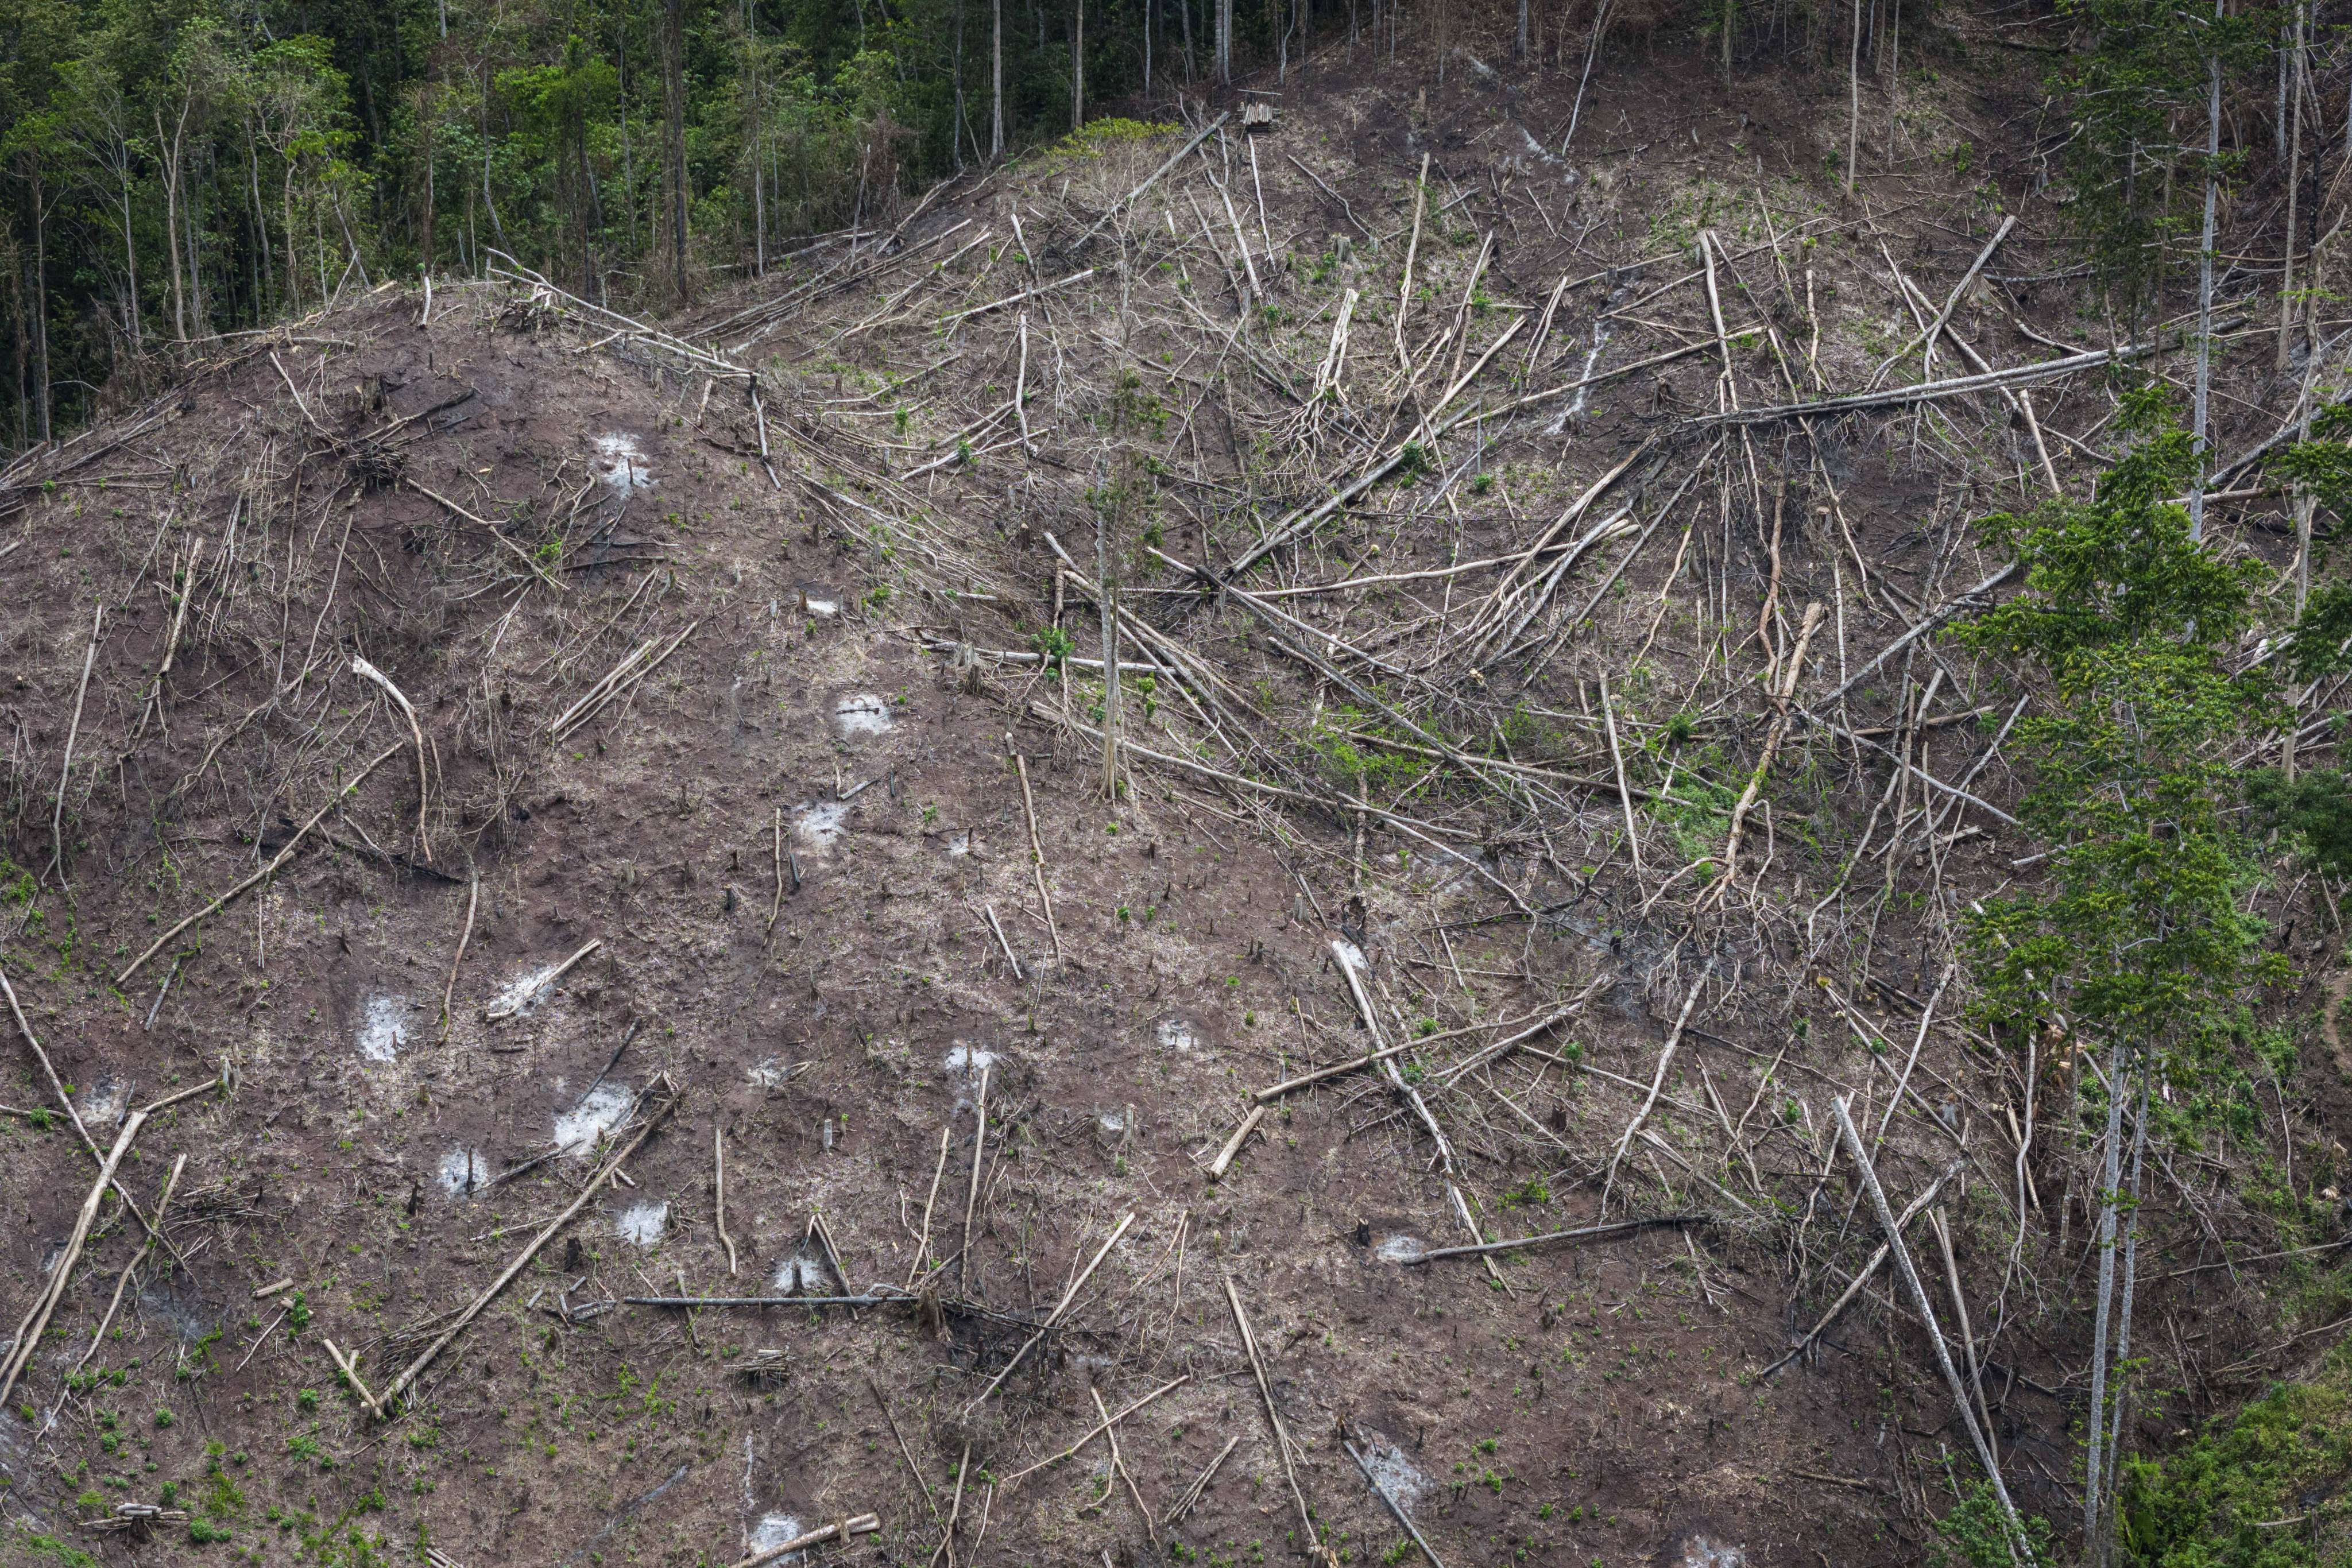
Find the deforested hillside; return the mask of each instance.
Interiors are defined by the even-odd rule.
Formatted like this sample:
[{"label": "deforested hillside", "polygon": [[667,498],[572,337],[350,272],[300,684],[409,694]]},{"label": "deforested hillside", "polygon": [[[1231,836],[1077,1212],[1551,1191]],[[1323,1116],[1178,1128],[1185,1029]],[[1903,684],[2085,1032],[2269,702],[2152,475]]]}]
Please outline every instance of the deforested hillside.
[{"label": "deforested hillside", "polygon": [[[1066,136],[1018,80],[1011,155],[932,148],[914,102],[946,78],[866,55],[856,140],[759,162],[757,222],[720,241],[715,205],[573,227],[610,172],[593,46],[498,85],[542,139],[472,167],[465,255],[393,253],[356,196],[341,277],[255,285],[253,319],[125,349],[114,378],[0,470],[1,969],[10,1015],[0,1081],[0,1559],[10,1563],[2319,1563],[2346,1560],[2343,779],[2336,752],[2352,613],[2328,547],[2352,491],[2343,408],[2342,101],[2329,16],[1933,8],[1399,12],[1245,16],[1229,86],[1210,79],[1232,10],[1096,18],[1111,38],[1202,55],[1078,89]],[[719,132],[680,113],[631,178],[667,183]],[[713,20],[645,26],[706,87]],[[743,93],[788,79],[751,22]]]}]

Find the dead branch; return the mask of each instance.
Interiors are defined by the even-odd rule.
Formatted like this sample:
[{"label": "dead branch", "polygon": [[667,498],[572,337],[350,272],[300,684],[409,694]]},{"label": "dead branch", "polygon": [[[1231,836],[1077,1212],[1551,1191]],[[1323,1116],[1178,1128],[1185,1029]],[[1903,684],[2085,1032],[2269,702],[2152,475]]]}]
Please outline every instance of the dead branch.
[{"label": "dead branch", "polygon": [[142,1110],[131,1113],[103,1161],[98,1176],[82,1203],[64,1251],[47,1274],[9,1345],[5,1359],[0,1359],[0,1406],[4,1406],[8,1395],[37,1350],[49,1318],[65,1290],[82,1250],[106,1190],[113,1184],[116,1171],[150,1114]]},{"label": "dead branch", "polygon": [[253,887],[268,879],[290,860],[304,838],[333,810],[360,788],[378,766],[403,748],[396,744],[373,758],[324,805],[295,832],[268,863],[213,900],[209,904],[175,924],[115,977],[114,985],[120,987],[184,930],[215,913]]},{"label": "dead branch", "polygon": [[544,1245],[576,1218],[674,1112],[682,1095],[666,1074],[648,1088],[654,1105],[634,1137],[596,1172],[564,1209],[547,1222],[492,1283],[472,1301],[439,1335],[378,1396],[370,1409],[379,1418],[388,1417],[404,1391],[523,1270]]},{"label": "dead branch", "polygon": [[1714,1217],[1700,1211],[1675,1215],[1643,1218],[1479,1244],[1429,1249],[1399,1260],[1402,1266],[1412,1267],[1456,1257],[1486,1257],[1570,1242],[1612,1238],[1662,1227],[1676,1227],[1710,1222]]}]

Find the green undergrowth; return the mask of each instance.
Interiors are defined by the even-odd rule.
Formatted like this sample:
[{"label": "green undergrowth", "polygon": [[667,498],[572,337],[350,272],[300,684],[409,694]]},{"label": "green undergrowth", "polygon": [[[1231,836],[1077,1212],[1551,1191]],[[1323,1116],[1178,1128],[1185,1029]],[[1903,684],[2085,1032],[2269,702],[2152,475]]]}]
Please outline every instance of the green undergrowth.
[{"label": "green undergrowth", "polygon": [[2148,1568],[2307,1568],[2352,1563],[2352,1350],[2339,1347],[2309,1382],[2280,1384],[2233,1416],[2218,1418],[2192,1442],[2162,1460],[2128,1460],[2121,1503],[2121,1532],[2129,1561]]}]

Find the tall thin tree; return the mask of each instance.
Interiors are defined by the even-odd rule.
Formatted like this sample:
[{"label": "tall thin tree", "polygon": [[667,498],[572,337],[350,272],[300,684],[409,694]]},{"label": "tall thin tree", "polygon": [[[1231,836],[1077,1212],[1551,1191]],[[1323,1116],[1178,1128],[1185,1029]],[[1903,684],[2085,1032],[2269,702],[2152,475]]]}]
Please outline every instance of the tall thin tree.
[{"label": "tall thin tree", "polygon": [[662,60],[664,107],[664,177],[671,283],[675,294],[683,298],[689,288],[687,267],[688,196],[684,121],[685,107],[684,59],[685,50],[684,0],[665,0],[662,30]]},{"label": "tall thin tree", "polygon": [[[2209,110],[2202,229],[2200,251],[2198,347],[2193,397],[2191,436],[2196,458],[2195,484],[2189,494],[2190,539],[2202,538],[2207,483],[2210,464],[2209,433],[2211,371],[2211,342],[2215,248],[2220,161],[2222,66],[2221,39],[2216,36],[2208,53]],[[2214,20],[2217,31],[2224,17],[2225,0],[2215,0]]]},{"label": "tall thin tree", "polygon": [[992,0],[992,128],[991,158],[1001,158],[1004,152],[1003,82],[1004,41],[1003,0]]}]

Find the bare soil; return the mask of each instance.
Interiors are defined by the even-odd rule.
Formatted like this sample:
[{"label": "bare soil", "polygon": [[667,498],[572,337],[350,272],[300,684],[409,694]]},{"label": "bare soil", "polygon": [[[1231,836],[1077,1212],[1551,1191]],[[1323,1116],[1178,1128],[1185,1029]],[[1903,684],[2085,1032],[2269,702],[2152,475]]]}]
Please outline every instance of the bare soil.
[{"label": "bare soil", "polygon": [[[1112,140],[1049,152],[943,193],[888,237],[668,321],[676,340],[508,280],[381,292],[226,346],[168,395],[9,476],[0,675],[9,726],[7,968],[27,1020],[101,1149],[126,1112],[226,1071],[225,1091],[163,1111],[131,1150],[123,1184],[149,1214],[184,1153],[165,1237],[76,1374],[141,1230],[111,1200],[0,1424],[0,1560],[721,1563],[866,1511],[852,1562],[1295,1561],[1295,1500],[1226,1298],[1239,1298],[1296,1455],[1297,1493],[1348,1562],[1410,1560],[1343,1440],[1451,1563],[1914,1563],[1975,1461],[1940,1376],[1878,1286],[1797,1364],[1761,1379],[1878,1240],[1829,1155],[1831,1095],[1872,1124],[1935,989],[1952,910],[2013,872],[2001,826],[1852,868],[1833,940],[1806,917],[1864,838],[1889,770],[1858,747],[1806,738],[1782,762],[1735,899],[1710,906],[1683,865],[1717,852],[1764,738],[1758,625],[1781,648],[1810,601],[1833,608],[1802,676],[1827,690],[1990,563],[1968,517],[2032,498],[2037,458],[1996,403],[1737,434],[1696,418],[1724,375],[1703,284],[1635,304],[1719,239],[1736,395],[1864,384],[1915,322],[1889,287],[1892,256],[1938,306],[2010,205],[2031,216],[1993,270],[2023,277],[2072,265],[2031,194],[2036,98],[1961,18],[1905,104],[1892,163],[1848,206],[1824,158],[1843,146],[1843,83],[1795,60],[1727,89],[1677,40],[1629,41],[1597,72],[1570,156],[1558,155],[1582,40],[1558,68],[1507,67],[1505,40],[1409,58],[1324,47],[1246,145],[1214,140],[1118,222],[1127,279],[1076,242],[1180,143]],[[1259,590],[1433,570],[1536,544],[1570,499],[1630,455],[1670,461],[1536,622],[1533,653],[1457,659],[1450,635],[1491,576],[1276,600],[1297,622],[1203,601],[1129,536],[1129,606],[1206,662],[1126,691],[1137,743],[1269,787],[1141,760],[1107,797],[1098,674],[995,660],[1050,647],[1056,612],[1077,657],[1098,657],[1092,601],[1056,585],[1048,536],[1094,573],[1094,528],[1123,452],[1160,464],[1152,540],[1187,561],[1222,561],[1286,508],[1412,434],[1449,383],[1515,319],[1496,369],[1530,390],[1682,348],[1696,350],[1569,401],[1433,442],[1432,471],[1376,491],[1247,579]],[[2063,1068],[2028,1079],[1947,1003],[1879,1160],[1899,1205],[1956,1156],[1970,1162],[1947,1205],[2020,1500],[2068,1518],[2080,1258],[2079,1149],[2053,1135],[2028,1158],[2036,1273],[2008,1273],[2018,1149],[2006,1119],[2036,1095],[2045,1127],[2071,1113]],[[1609,1214],[1708,1213],[1706,1225],[1480,1260],[1398,1261],[1466,1239],[1405,1099],[1358,1071],[1285,1099],[1213,1180],[1253,1091],[1370,1045],[1334,940],[1369,957],[1383,1039],[1435,1037],[1404,1061],[1448,1131],[1483,1232],[1517,1237],[1599,1215],[1613,1147],[1693,988],[1701,990],[1651,1130],[1619,1173]],[[15,1308],[58,1261],[96,1171],[21,1039],[0,1073],[1,1298]],[[1356,770],[1334,762],[1345,726],[1406,737],[1272,637],[1385,638],[1412,679],[1376,683],[1441,706],[1450,742],[1533,771]],[[380,1422],[344,1386],[325,1342],[378,1388],[562,1209],[667,1082],[673,1113]],[[1995,363],[2088,333],[2062,279],[1970,298],[1954,319]],[[1424,153],[1433,186],[1410,343],[1460,312],[1465,350],[1400,370],[1389,327]],[[1949,721],[1997,700],[1975,670],[1951,669],[1919,756],[1937,777],[1967,773],[1986,727]],[[256,891],[115,977],[172,924],[262,867],[362,764],[396,749]],[[2196,1322],[2197,1362],[2221,1366],[2268,1336],[2214,1311],[2226,1273],[2149,1288]],[[975,1402],[1115,1228],[1134,1218],[1045,1348]],[[1304,398],[1340,293],[1361,308],[1338,402]],[[624,1298],[906,1293],[877,1307],[667,1308]],[[551,732],[633,649],[676,650],[586,724]],[[1624,847],[1608,721],[1647,806],[1640,874]],[[424,832],[408,725],[352,661],[363,658],[413,703],[426,741]],[[1905,672],[1856,686],[1846,720],[1887,736]],[[1005,1479],[1172,1379],[1101,1443],[1016,1484]],[[2049,426],[2084,430],[2108,406],[2090,380],[2051,390]],[[1450,1073],[1486,1044],[1589,994],[1531,1049]],[[1027,306],[945,320],[1092,264],[1097,277]],[[84,1529],[128,1500],[185,1511],[152,1525]],[[1531,367],[1517,365],[1557,278],[1572,283]],[[1021,383],[1037,455],[1013,420],[972,429]],[[1270,311],[1244,308],[1241,247],[1263,268]],[[765,426],[716,346],[760,372]],[[2198,1218],[2150,1245],[2203,1261]],[[1238,1439],[1189,1515],[1160,1517]]]}]

